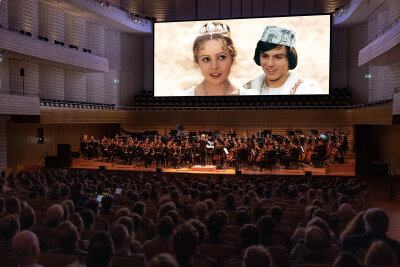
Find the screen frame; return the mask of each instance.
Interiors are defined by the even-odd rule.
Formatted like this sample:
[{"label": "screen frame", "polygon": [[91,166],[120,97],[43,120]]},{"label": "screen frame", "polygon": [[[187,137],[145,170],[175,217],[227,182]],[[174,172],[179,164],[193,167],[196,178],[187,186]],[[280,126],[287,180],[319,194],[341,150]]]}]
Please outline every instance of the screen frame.
[{"label": "screen frame", "polygon": [[[331,89],[332,73],[332,65],[333,51],[332,47],[333,41],[333,13],[315,13],[313,14],[302,14],[290,15],[268,16],[241,17],[239,18],[214,18],[200,19],[196,18],[195,20],[189,19],[182,19],[163,21],[157,22],[156,20],[153,24],[153,32],[152,36],[153,46],[153,62],[152,60],[153,68],[153,93],[152,97],[156,99],[168,98],[185,99],[197,99],[195,98],[204,99],[209,99],[215,97],[221,98],[225,98],[240,97],[241,99],[245,99],[254,97],[258,97],[262,99],[267,99],[275,97],[287,97],[290,99],[292,98],[312,96],[331,96]],[[329,72],[328,83],[328,94],[317,94],[285,95],[230,95],[222,96],[218,95],[200,96],[171,96],[173,95],[157,96],[155,94],[155,48],[156,50],[155,41],[155,34],[156,36],[155,27],[156,24],[162,24],[174,22],[192,22],[205,21],[209,22],[213,21],[240,20],[252,19],[263,18],[276,18],[297,17],[322,16],[320,15],[329,16],[329,25],[330,23],[329,31],[329,67],[328,74]]]}]

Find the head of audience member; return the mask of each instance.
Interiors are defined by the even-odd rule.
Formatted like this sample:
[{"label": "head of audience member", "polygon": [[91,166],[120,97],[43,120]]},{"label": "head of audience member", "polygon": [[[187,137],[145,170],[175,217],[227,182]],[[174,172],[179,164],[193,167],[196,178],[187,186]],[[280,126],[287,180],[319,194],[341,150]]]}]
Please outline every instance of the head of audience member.
[{"label": "head of audience member", "polygon": [[78,232],[81,233],[85,230],[83,220],[79,213],[74,213],[70,215],[69,215],[67,219],[69,221],[76,227]]},{"label": "head of audience member", "polygon": [[21,230],[27,230],[31,228],[35,223],[35,212],[32,208],[28,206],[21,211],[19,221],[20,219],[20,224]]},{"label": "head of audience member", "polygon": [[20,230],[20,225],[19,221],[17,217],[13,215],[6,215],[6,216],[0,219],[0,243],[2,247],[2,250],[11,250],[11,242],[13,238]]},{"label": "head of audience member", "polygon": [[92,229],[93,229],[95,222],[95,215],[93,211],[89,209],[83,209],[80,213],[81,217],[83,221],[83,225],[85,230]]},{"label": "head of audience member", "polygon": [[21,206],[19,198],[14,196],[13,196],[6,198],[5,202],[6,214],[9,215],[14,215],[19,216],[19,215],[21,211]]},{"label": "head of audience member", "polygon": [[173,247],[176,259],[180,266],[185,266],[193,263],[193,259],[197,252],[198,244],[198,234],[195,228],[188,224],[180,224],[176,229],[172,237],[173,241]]},{"label": "head of audience member", "polygon": [[65,200],[60,204],[65,205],[68,207],[69,214],[73,214],[75,212],[74,208],[74,204],[73,201],[68,199],[69,200]]},{"label": "head of audience member", "polygon": [[242,249],[243,254],[245,250],[249,247],[254,245],[258,245],[260,241],[260,231],[256,225],[252,224],[246,224],[241,227],[240,232],[240,242]]},{"label": "head of audience member", "polygon": [[101,203],[103,212],[109,212],[111,209],[113,205],[114,198],[110,195],[106,195],[101,199]]},{"label": "head of audience member", "polygon": [[134,239],[135,237],[134,230],[134,226],[133,219],[129,216],[125,216],[118,218],[119,219],[115,222],[118,224],[121,224],[125,226],[128,232],[130,239]]},{"label": "head of audience member", "polygon": [[228,194],[228,196],[227,194],[225,198],[226,208],[228,210],[234,210],[236,209],[235,204],[235,199],[233,194]]},{"label": "head of audience member", "polygon": [[244,267],[270,267],[274,266],[273,263],[272,259],[267,249],[260,245],[256,246],[251,246],[246,249],[244,255],[242,265]]},{"label": "head of audience member", "polygon": [[353,219],[356,215],[356,214],[351,205],[346,203],[344,204],[343,204],[339,207],[339,211],[340,217],[342,220],[349,221]]},{"label": "head of audience member", "polygon": [[179,267],[178,263],[176,261],[170,254],[166,253],[162,253],[153,257],[149,263],[148,267]]},{"label": "head of audience member", "polygon": [[109,235],[105,232],[97,232],[90,238],[89,242],[88,253],[93,267],[111,267],[112,262],[112,258],[114,254],[114,247],[111,239]]},{"label": "head of audience member", "polygon": [[206,225],[207,230],[210,236],[210,238],[218,238],[219,234],[223,233],[222,232],[223,226],[223,222],[224,224],[222,217],[216,212],[212,212],[207,216]]},{"label": "head of audience member", "polygon": [[215,202],[211,199],[210,198],[203,201],[206,203],[206,204],[209,212],[214,210],[215,206]]},{"label": "head of audience member", "polygon": [[56,229],[56,241],[59,248],[59,249],[64,250],[72,250],[76,248],[77,246],[77,242],[79,239],[79,234],[77,229],[70,221],[66,221],[59,224]]},{"label": "head of audience member", "polygon": [[379,240],[373,242],[367,252],[365,256],[364,265],[367,266],[393,266],[398,264],[396,255],[389,245],[383,241]]},{"label": "head of audience member", "polygon": [[203,202],[199,202],[195,204],[194,210],[195,218],[203,222],[205,222],[208,211],[207,204]]},{"label": "head of audience member", "polygon": [[169,239],[171,236],[174,230],[174,223],[171,217],[167,216],[163,216],[157,223],[157,232],[160,238],[167,239]]},{"label": "head of audience member", "polygon": [[385,236],[388,229],[389,223],[389,219],[386,213],[382,210],[378,208],[371,208],[366,211],[366,212],[364,216],[365,226],[366,231],[371,233],[376,236]]},{"label": "head of audience member", "polygon": [[329,214],[324,210],[320,208],[319,208],[315,210],[314,211],[312,215],[312,218],[318,217],[319,218],[326,222],[330,221],[329,220]]},{"label": "head of audience member", "polygon": [[334,263],[334,267],[350,267],[348,266],[355,267],[361,267],[363,266],[357,256],[349,251],[343,251],[339,253],[339,254],[335,259]]},{"label": "head of audience member", "polygon": [[262,245],[268,246],[272,244],[272,237],[275,231],[276,224],[273,218],[267,215],[264,216],[263,216],[257,221],[257,225],[260,231],[260,241]]},{"label": "head of audience member", "polygon": [[265,215],[268,215],[268,213],[266,209],[262,207],[258,206],[254,208],[253,216],[255,221],[258,221],[258,219]]},{"label": "head of audience member", "polygon": [[186,224],[189,224],[193,226],[196,230],[198,234],[198,244],[200,245],[204,242],[206,237],[208,233],[207,232],[206,226],[200,221],[196,219],[191,219],[187,221]]},{"label": "head of audience member", "polygon": [[328,247],[328,242],[327,237],[324,231],[320,228],[316,226],[312,226],[308,228],[307,228],[305,232],[305,236],[304,243],[305,247],[311,250],[319,250],[319,249]]},{"label": "head of audience member", "polygon": [[40,250],[39,241],[36,235],[32,232],[26,230],[16,234],[12,240],[12,249],[16,256],[18,262],[18,266],[34,266],[38,263],[38,259],[40,255]]},{"label": "head of audience member", "polygon": [[116,254],[126,255],[128,254],[130,241],[129,234],[127,229],[124,225],[120,224],[116,224],[110,227],[110,235],[112,239]]},{"label": "head of audience member", "polygon": [[361,211],[350,221],[340,235],[340,241],[343,241],[345,238],[354,234],[356,235],[363,234],[365,231],[365,223],[364,218],[365,212],[363,211]]},{"label": "head of audience member", "polygon": [[281,220],[283,215],[283,211],[281,207],[277,206],[274,206],[270,211],[270,216],[275,220],[276,224],[279,224]]},{"label": "head of audience member", "polygon": [[93,211],[95,215],[96,214],[97,214],[98,209],[99,205],[97,200],[92,198],[91,198],[87,200],[86,200],[83,206],[83,209],[89,209]]},{"label": "head of audience member", "polygon": [[133,205],[132,209],[132,212],[137,214],[141,216],[142,216],[146,213],[145,212],[146,207],[144,202],[137,202]]},{"label": "head of audience member", "polygon": [[47,218],[48,220],[56,225],[62,221],[63,219],[64,214],[64,210],[62,206],[58,204],[53,204],[55,205],[50,206],[47,211]]}]

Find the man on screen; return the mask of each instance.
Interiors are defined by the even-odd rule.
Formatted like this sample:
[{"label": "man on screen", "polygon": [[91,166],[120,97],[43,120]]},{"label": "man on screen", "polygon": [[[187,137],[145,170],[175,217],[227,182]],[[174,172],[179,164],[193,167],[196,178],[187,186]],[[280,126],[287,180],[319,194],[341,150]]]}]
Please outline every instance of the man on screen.
[{"label": "man on screen", "polygon": [[246,89],[255,89],[262,95],[283,95],[306,94],[322,94],[322,92],[317,84],[313,81],[309,79],[302,79],[292,70],[296,68],[297,64],[297,53],[295,48],[296,44],[296,35],[293,30],[284,28],[277,26],[266,26],[264,31],[257,45],[253,59],[257,65],[261,66],[264,73],[257,76],[252,80],[242,86]]}]

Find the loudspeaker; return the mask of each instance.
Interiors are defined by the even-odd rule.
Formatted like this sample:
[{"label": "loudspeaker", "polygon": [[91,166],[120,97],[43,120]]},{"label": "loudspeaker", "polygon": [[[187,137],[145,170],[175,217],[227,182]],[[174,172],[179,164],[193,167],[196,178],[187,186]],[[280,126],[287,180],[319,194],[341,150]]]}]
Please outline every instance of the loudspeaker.
[{"label": "loudspeaker", "polygon": [[20,71],[20,76],[25,76],[25,72],[24,68],[21,68]]},{"label": "loudspeaker", "polygon": [[305,171],[305,177],[311,177],[312,175],[312,171]]},{"label": "loudspeaker", "polygon": [[157,169],[156,167],[156,173],[161,173],[162,171],[162,169],[158,167]]},{"label": "loudspeaker", "polygon": [[240,170],[236,170],[235,173],[235,175],[242,175],[242,171]]},{"label": "loudspeaker", "polygon": [[99,166],[99,170],[106,170],[106,166]]},{"label": "loudspeaker", "polygon": [[57,156],[62,167],[70,167],[72,162],[71,144],[57,144]]},{"label": "loudspeaker", "polygon": [[60,166],[59,162],[58,157],[54,156],[46,156],[45,159],[45,167],[48,168],[56,168],[60,167]]}]

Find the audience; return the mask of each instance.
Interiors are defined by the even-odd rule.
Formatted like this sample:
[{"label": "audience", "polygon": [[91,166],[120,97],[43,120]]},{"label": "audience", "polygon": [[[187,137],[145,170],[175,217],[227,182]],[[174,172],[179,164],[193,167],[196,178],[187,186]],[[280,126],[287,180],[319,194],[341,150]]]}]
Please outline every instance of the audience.
[{"label": "audience", "polygon": [[[366,185],[357,180],[331,177],[317,178],[282,178],[242,176],[238,177],[192,177],[186,176],[182,179],[174,175],[109,172],[82,170],[45,170],[38,172],[25,172],[14,177],[13,189],[0,198],[0,249],[7,252],[13,250],[20,257],[21,265],[36,264],[39,256],[38,243],[54,237],[57,242],[57,249],[47,251],[45,246],[40,246],[43,252],[74,255],[89,266],[111,266],[113,256],[137,257],[150,266],[190,266],[199,264],[216,267],[218,262],[201,249],[209,245],[226,247],[235,252],[234,258],[226,257],[224,264],[243,262],[243,266],[278,266],[272,260],[290,259],[292,264],[303,263],[329,263],[338,266],[361,266],[361,262],[370,265],[399,264],[400,244],[386,235],[389,221],[384,211],[374,208],[362,212],[357,202]],[[54,231],[53,236],[34,235],[31,230],[40,233],[39,228]],[[123,189],[123,193],[114,204],[113,193],[117,187]],[[96,197],[99,192],[104,193],[100,208]],[[35,249],[24,253],[29,246]]]}]

